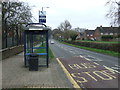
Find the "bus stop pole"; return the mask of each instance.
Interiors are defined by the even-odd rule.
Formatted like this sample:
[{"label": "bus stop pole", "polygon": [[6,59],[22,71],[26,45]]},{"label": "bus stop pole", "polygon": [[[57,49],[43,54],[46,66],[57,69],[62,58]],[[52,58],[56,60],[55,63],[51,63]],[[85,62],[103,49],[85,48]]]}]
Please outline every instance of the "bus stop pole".
[{"label": "bus stop pole", "polygon": [[24,64],[26,67],[26,32],[24,32]]},{"label": "bus stop pole", "polygon": [[48,68],[49,60],[49,52],[48,48],[49,50],[48,39],[48,31],[46,31],[46,46],[47,58],[47,66]]}]

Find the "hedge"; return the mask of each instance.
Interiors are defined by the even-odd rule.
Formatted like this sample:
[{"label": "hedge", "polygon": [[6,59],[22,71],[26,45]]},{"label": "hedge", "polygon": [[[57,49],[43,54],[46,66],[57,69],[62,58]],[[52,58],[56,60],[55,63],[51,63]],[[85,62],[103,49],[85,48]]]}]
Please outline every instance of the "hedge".
[{"label": "hedge", "polygon": [[120,43],[116,44],[113,44],[109,43],[111,44],[107,43],[99,43],[91,42],[87,42],[73,41],[64,41],[67,43],[74,44],[75,45],[87,47],[99,49],[107,50],[111,51],[118,52],[120,53]]}]

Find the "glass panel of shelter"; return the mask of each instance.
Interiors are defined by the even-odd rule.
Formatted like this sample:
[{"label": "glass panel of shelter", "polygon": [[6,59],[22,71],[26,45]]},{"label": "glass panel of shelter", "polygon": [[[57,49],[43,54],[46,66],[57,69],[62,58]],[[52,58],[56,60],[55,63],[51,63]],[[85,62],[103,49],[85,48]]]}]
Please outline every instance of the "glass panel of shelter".
[{"label": "glass panel of shelter", "polygon": [[[26,54],[33,53],[37,53],[39,56],[39,66],[46,66],[47,62],[46,58],[47,60],[47,53],[46,50],[47,52],[46,48],[47,50],[46,45],[47,47],[46,42],[46,34],[45,33],[47,32],[38,32],[40,33],[32,32],[27,32],[26,35]],[[30,56],[26,55],[25,58],[26,56],[26,66],[30,65],[28,63],[29,58],[28,57]]]}]

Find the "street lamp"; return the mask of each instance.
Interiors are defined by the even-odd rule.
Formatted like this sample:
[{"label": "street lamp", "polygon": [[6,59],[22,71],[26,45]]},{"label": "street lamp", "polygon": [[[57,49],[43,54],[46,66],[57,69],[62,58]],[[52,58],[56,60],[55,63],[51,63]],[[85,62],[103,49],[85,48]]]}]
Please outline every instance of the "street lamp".
[{"label": "street lamp", "polygon": [[42,12],[43,10],[43,8],[50,8],[48,7],[42,7]]}]

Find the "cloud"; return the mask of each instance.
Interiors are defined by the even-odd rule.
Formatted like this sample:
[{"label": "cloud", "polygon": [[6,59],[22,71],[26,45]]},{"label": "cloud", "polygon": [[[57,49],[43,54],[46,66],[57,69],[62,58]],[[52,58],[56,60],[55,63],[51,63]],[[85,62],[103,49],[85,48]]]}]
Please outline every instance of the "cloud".
[{"label": "cloud", "polygon": [[69,20],[73,27],[79,27],[91,29],[95,28],[99,25],[109,25],[109,21],[108,23],[105,18],[105,14],[107,13],[105,6],[105,3],[109,0],[22,0],[28,2],[29,2],[30,6],[34,5],[37,6],[33,8],[32,13],[33,11],[33,15],[38,21],[38,10],[41,10],[42,7],[46,7],[47,6],[51,8],[48,9],[44,8],[45,11],[46,9],[47,15],[47,23],[45,24],[52,25],[51,27],[55,28],[56,27],[62,22],[66,19]]}]

